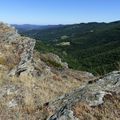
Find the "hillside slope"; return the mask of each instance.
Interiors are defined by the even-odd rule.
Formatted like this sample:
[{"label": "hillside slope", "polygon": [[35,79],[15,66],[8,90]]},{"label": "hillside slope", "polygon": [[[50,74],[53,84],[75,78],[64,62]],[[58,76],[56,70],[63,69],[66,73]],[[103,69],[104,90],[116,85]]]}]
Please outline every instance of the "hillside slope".
[{"label": "hillside slope", "polygon": [[38,52],[34,50],[36,40],[26,37],[20,36],[14,28],[0,22],[0,119],[3,120],[26,120],[24,119],[31,120],[111,120],[118,120],[120,117],[119,110],[120,112],[120,71],[115,71],[106,75],[97,78],[90,73],[86,72],[69,69],[67,63],[63,62],[60,57],[52,53],[44,53]]},{"label": "hillside slope", "polygon": [[[81,24],[69,25],[63,26],[59,28],[55,28],[44,30],[34,30],[21,33],[22,35],[29,36],[36,39],[37,40],[41,40],[42,42],[38,41],[36,45],[36,49],[41,51],[41,50],[49,52],[49,51],[53,52],[57,54],[65,61],[69,64],[69,67],[80,70],[85,70],[91,72],[95,74],[104,74],[114,70],[118,70],[119,68],[120,54],[119,56],[120,50],[120,21],[115,21],[117,22],[107,23],[93,23]],[[63,45],[67,42],[68,43],[69,41],[69,45]]]},{"label": "hillside slope", "polygon": [[91,73],[69,69],[67,63],[62,62],[59,56],[56,55],[52,53],[43,54],[43,53],[36,52],[34,49],[35,44],[36,40],[26,37],[24,37],[20,36],[14,28],[6,24],[2,23],[0,23],[0,119],[2,120],[6,120],[10,119],[14,120],[19,119],[37,119],[44,120],[44,119],[49,116],[47,114],[44,110],[44,104],[57,98],[58,97],[75,89],[82,84],[84,84],[89,80],[87,79],[91,79],[95,78]]}]

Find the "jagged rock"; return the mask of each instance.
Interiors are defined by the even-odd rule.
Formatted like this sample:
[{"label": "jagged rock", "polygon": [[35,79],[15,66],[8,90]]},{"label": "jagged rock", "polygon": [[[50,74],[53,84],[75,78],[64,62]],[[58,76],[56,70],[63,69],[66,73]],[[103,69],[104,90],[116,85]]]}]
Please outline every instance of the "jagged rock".
[{"label": "jagged rock", "polygon": [[105,95],[113,93],[120,93],[120,71],[115,71],[106,75],[102,78],[95,81],[94,83],[90,84],[89,83],[84,86],[79,88],[79,89],[76,90],[71,93],[65,95],[50,103],[49,104],[49,108],[55,111],[55,115],[54,113],[48,120],[60,120],[61,116],[66,116],[65,120],[66,119],[67,120],[66,111],[71,109],[71,108],[75,103],[79,102],[83,102],[89,105],[90,106],[97,106],[104,103],[103,99]]},{"label": "jagged rock", "polygon": [[33,51],[35,44],[35,40],[25,37],[22,37],[22,42],[19,43],[17,47],[18,51],[22,51],[20,55],[20,61],[18,65],[17,65],[15,69],[12,70],[10,74],[13,75],[18,75],[19,76],[22,72],[27,71],[28,73],[34,69],[33,67],[32,69],[31,60],[32,62]]},{"label": "jagged rock", "polygon": [[80,120],[73,115],[73,111],[67,109],[63,109],[64,111],[61,110],[61,112],[58,117],[58,114],[55,115],[47,119],[50,120],[48,119],[55,120]]},{"label": "jagged rock", "polygon": [[[0,23],[0,38],[1,48],[0,53],[2,53],[2,50],[6,49],[6,51],[4,51],[6,55],[5,57],[7,57],[4,59],[10,59],[9,57],[13,55],[14,58],[11,58],[11,61],[9,61],[9,64],[15,64],[15,65],[12,66],[12,71],[11,69],[9,75],[20,75],[21,72],[28,71],[28,72],[32,71],[31,64],[32,57],[33,55],[33,50],[35,45],[35,41],[36,40],[25,37],[21,37],[17,32],[14,27],[10,27],[12,26],[6,24]],[[16,64],[14,62],[16,61]],[[10,55],[9,53],[10,51]],[[1,55],[2,57],[2,54]]]},{"label": "jagged rock", "polygon": [[11,43],[12,41],[16,41],[16,38],[20,36],[21,35],[17,34],[17,32],[13,26],[12,28],[9,24],[5,24],[1,22],[0,25],[0,42]]}]

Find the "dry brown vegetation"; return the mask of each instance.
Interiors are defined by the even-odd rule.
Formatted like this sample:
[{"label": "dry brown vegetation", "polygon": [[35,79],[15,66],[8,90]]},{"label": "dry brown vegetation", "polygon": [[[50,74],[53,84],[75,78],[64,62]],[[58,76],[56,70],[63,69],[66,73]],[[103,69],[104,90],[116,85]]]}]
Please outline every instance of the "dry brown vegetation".
[{"label": "dry brown vegetation", "polygon": [[[0,83],[1,89],[5,86],[7,85],[9,90],[10,89],[9,86],[15,86],[16,88],[14,91],[9,94],[5,94],[1,100],[0,98],[0,120],[8,120],[6,119],[15,120],[17,119],[22,120],[26,119],[29,120],[35,120],[37,119],[44,120],[49,114],[45,108],[44,109],[44,104],[50,101],[55,99],[60,96],[71,91],[77,87],[80,86],[80,81],[74,80],[69,80],[67,81],[58,77],[59,76],[54,76],[43,79],[37,78],[24,74],[19,77],[14,77],[16,76],[11,77],[7,77],[5,73],[0,72]],[[16,106],[12,107],[8,107],[8,103],[12,102],[11,101],[15,102]]]},{"label": "dry brown vegetation", "polygon": [[20,58],[17,52],[15,54],[14,50],[15,52],[15,48],[13,46],[9,45],[5,45],[2,43],[0,43],[0,65],[4,65],[8,67],[7,69],[10,70],[12,69],[19,63],[20,59]]},{"label": "dry brown vegetation", "polygon": [[75,72],[69,69],[68,70],[64,70],[63,68],[59,70],[56,65],[56,63],[54,67],[48,66],[48,64],[41,60],[39,53],[35,53],[33,60],[35,65],[34,66],[34,72],[39,72],[39,73],[38,77],[26,72],[28,71],[21,73],[19,77],[15,76],[9,76],[9,72],[15,68],[19,63],[21,59],[20,58],[20,51],[17,51],[17,49],[16,45],[8,44],[0,44],[1,49],[0,50],[0,120],[17,120],[15,119],[24,120],[38,120],[36,119],[44,120],[49,116],[49,112],[48,111],[45,107],[44,105],[49,102],[53,100],[54,100],[60,96],[70,92],[80,86],[83,82],[88,80],[86,79],[90,76],[85,73],[75,73],[76,71]]},{"label": "dry brown vegetation", "polygon": [[104,98],[104,103],[101,105],[95,107],[91,107],[87,105],[84,103],[77,103],[73,108],[75,116],[81,120],[119,120],[120,116],[120,95],[115,93],[111,94],[113,95],[106,95]]}]

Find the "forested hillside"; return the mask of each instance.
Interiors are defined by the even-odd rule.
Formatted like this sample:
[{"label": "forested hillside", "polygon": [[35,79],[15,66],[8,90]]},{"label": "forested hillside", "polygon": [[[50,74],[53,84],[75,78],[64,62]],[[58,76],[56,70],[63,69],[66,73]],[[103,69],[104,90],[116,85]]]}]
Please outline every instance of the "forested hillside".
[{"label": "forested hillside", "polygon": [[68,25],[61,26],[57,28],[51,28],[44,30],[32,30],[24,32],[21,32],[22,35],[28,36],[34,38],[38,41],[36,45],[36,49],[39,51],[48,52],[53,52],[59,55],[64,61],[68,62],[69,66],[70,67],[75,69],[84,70],[91,72],[95,74],[104,74],[111,71],[118,69],[119,69],[120,55],[120,21],[116,21],[118,22],[106,23],[84,23],[80,24]]}]

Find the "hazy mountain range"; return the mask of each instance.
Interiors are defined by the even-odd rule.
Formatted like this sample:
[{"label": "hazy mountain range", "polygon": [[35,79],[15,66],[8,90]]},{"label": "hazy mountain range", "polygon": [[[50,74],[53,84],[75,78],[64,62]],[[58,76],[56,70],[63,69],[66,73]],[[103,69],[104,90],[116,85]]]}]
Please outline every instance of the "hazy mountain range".
[{"label": "hazy mountain range", "polygon": [[24,24],[20,25],[16,24],[12,24],[12,26],[13,26],[20,31],[26,31],[35,29],[36,30],[41,30],[50,28],[54,28],[62,26],[63,25],[40,25],[28,24]]}]

